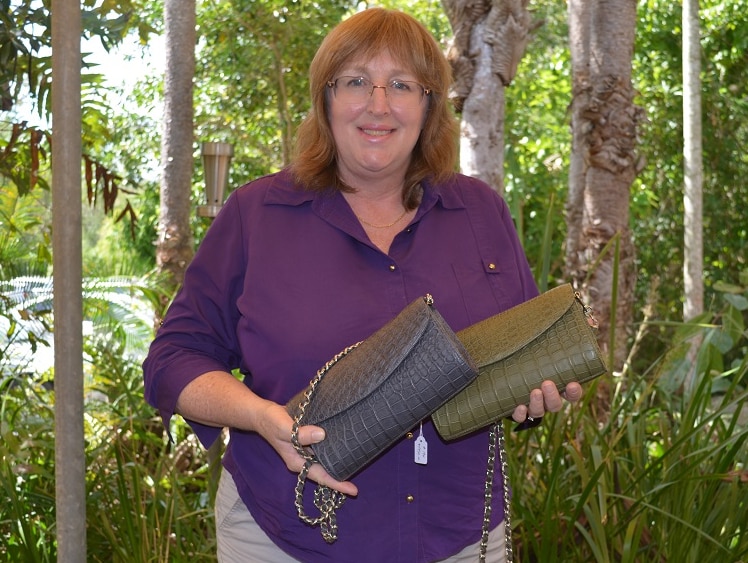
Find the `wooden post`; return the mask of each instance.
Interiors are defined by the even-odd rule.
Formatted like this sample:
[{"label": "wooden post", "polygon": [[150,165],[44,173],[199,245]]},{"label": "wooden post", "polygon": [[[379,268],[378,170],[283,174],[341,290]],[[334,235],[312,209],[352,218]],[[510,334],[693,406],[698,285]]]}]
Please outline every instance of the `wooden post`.
[{"label": "wooden post", "polygon": [[79,0],[52,0],[52,132],[53,272],[54,290],[55,446],[57,561],[61,563],[86,561],[86,525],[85,456],[83,414],[82,311],[81,142],[81,10]]}]

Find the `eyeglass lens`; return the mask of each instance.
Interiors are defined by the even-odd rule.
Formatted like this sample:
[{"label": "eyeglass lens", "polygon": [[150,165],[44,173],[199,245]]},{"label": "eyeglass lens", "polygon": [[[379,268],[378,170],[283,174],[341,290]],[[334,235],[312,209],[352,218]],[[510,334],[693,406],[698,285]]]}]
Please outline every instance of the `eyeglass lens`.
[{"label": "eyeglass lens", "polygon": [[373,84],[369,79],[358,76],[342,76],[327,84],[334,89],[336,98],[343,103],[360,103],[366,101],[376,88],[384,88],[390,104],[405,106],[412,105],[418,105],[427,91],[418,82],[399,80],[393,80],[383,86]]}]

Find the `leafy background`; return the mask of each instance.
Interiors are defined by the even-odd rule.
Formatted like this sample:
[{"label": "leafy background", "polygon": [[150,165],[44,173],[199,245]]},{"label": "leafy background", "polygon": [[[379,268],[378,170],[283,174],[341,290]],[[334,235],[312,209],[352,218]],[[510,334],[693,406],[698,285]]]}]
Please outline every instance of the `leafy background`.
[{"label": "leafy background", "polygon": [[[747,383],[748,223],[745,218],[748,124],[748,8],[743,0],[701,0],[706,312],[692,323],[682,323],[683,180],[680,3],[642,0],[639,4],[633,79],[648,120],[640,132],[639,151],[646,164],[631,191],[631,227],[637,246],[637,325],[626,370],[606,377],[604,394],[597,383],[587,386],[583,403],[547,418],[538,430],[509,435],[515,550],[519,561],[700,561],[735,562],[748,559]],[[137,80],[119,84],[91,52],[84,60],[83,145],[87,157],[115,180],[120,191],[111,209],[104,209],[102,182],[95,182],[84,209],[86,433],[88,552],[91,561],[180,561],[215,560],[211,501],[215,485],[215,455],[201,450],[184,424],[176,419],[170,427],[177,443],[170,444],[154,411],[143,402],[140,363],[153,331],[148,313],[157,311],[167,287],[155,272],[154,243],[158,215],[161,81],[158,65],[144,66]],[[0,481],[0,561],[52,561],[56,559],[54,488],[54,374],[49,359],[53,322],[48,281],[51,273],[51,199],[49,189],[49,2],[18,1],[1,3],[0,70],[4,109],[0,119]],[[236,0],[199,3],[195,120],[197,141],[229,141],[235,146],[228,189],[283,166],[291,127],[303,117],[308,101],[305,71],[321,38],[355,3],[338,0],[327,3]],[[569,151],[570,64],[564,3],[538,0],[529,4],[535,18],[541,20],[507,96],[505,193],[538,279],[562,279],[565,200]],[[115,51],[124,39],[137,48],[156,47],[163,27],[160,1],[83,2],[85,38]],[[451,33],[440,2],[416,0],[379,2],[417,15],[445,46]],[[196,144],[193,203],[202,204],[202,169]],[[209,221],[194,215],[193,228],[198,245]],[[703,338],[696,359],[686,356],[693,337]],[[693,386],[684,385],[685,374],[695,361],[697,377]],[[117,220],[129,203],[135,214]]]}]

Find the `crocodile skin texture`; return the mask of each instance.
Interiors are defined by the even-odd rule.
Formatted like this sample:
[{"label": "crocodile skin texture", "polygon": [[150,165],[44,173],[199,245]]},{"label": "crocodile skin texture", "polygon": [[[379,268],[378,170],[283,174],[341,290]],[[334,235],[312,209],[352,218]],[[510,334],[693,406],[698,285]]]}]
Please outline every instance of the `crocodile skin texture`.
[{"label": "crocodile skin texture", "polygon": [[546,380],[554,381],[560,392],[572,381],[583,383],[606,373],[607,369],[595,337],[594,331],[589,325],[581,302],[577,300],[570,284],[565,284],[511,309],[475,324],[456,334],[478,366],[480,374],[473,382],[434,413],[432,419],[440,435],[447,440],[452,440],[489,425],[511,414],[517,405],[529,403],[530,392]]},{"label": "crocodile skin texture", "polygon": [[[310,447],[316,458],[331,475],[339,480],[345,480],[358,471],[461,390],[477,376],[477,367],[463,345],[435,308],[420,298],[405,308],[398,316],[332,365],[318,384],[299,423],[318,425],[325,429],[326,439]],[[292,417],[296,417],[304,397],[303,392],[290,400],[286,407]]]}]

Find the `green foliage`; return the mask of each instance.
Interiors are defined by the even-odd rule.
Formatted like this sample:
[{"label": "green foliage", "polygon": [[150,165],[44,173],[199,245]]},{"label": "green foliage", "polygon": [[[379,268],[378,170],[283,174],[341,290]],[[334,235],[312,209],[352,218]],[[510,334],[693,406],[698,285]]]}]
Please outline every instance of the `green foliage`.
[{"label": "green foliage", "polygon": [[0,188],[0,281],[24,275],[46,275],[51,261],[51,218],[48,193],[38,190],[30,195],[21,198],[13,188]]},{"label": "green foliage", "polygon": [[[41,372],[52,370],[51,349],[53,326],[53,278],[44,276],[25,276],[0,282],[0,329],[6,338],[0,342],[0,381],[15,381],[27,378],[41,383],[47,375]],[[83,301],[83,321],[91,338],[108,337],[122,343],[126,347],[122,352],[125,358],[138,358],[145,354],[149,342],[152,338],[154,311],[161,312],[165,282],[159,276],[149,275],[141,278],[125,277],[85,278],[82,285]]]},{"label": "green foliage", "polygon": [[[17,2],[6,0],[0,4],[0,78],[1,110],[8,111],[21,97],[24,90],[28,91],[35,101],[40,116],[48,116],[51,79],[51,58],[47,55],[52,43],[51,0],[41,2],[28,0]],[[136,28],[142,38],[146,38],[153,29],[146,21],[146,15],[151,13],[150,2],[126,0],[109,1],[87,0],[81,5],[82,36],[86,39],[97,38],[107,50],[118,44],[130,29]],[[82,64],[87,65],[85,52]]]},{"label": "green foliage", "polygon": [[[647,281],[657,277],[669,282],[659,285],[660,299],[657,306],[664,317],[680,316],[681,273],[683,238],[682,217],[683,213],[682,190],[683,179],[682,138],[682,60],[680,34],[681,4],[651,0],[641,5],[634,68],[640,104],[647,110],[648,123],[642,132],[640,151],[648,162],[632,192],[632,227],[638,250],[641,292],[646,292],[650,285]],[[748,62],[748,51],[744,48],[748,39],[748,17],[736,2],[711,0],[701,3],[703,143],[704,153],[704,265],[708,299],[714,292],[711,286],[721,277],[733,277],[746,267],[745,249],[748,245],[748,231],[741,202],[748,198],[746,184],[735,180],[746,175],[748,162],[744,148],[748,139],[748,106],[745,102],[748,84],[744,71]]]},{"label": "green foliage", "polygon": [[307,72],[313,56],[322,39],[354,3],[344,0],[326,3],[324,10],[316,2],[303,2],[239,0],[231,3],[204,4],[198,12],[200,35],[196,82],[197,110],[196,114],[197,138],[203,140],[218,140],[232,143],[235,147],[232,178],[242,178],[231,185],[246,181],[260,174],[276,170],[286,164],[293,131],[309,108]]},{"label": "green foliage", "polygon": [[[18,263],[18,269],[26,268],[35,261],[34,274],[43,274],[49,262],[49,225],[49,197],[33,193],[38,186],[49,191],[49,160],[51,145],[49,125],[51,110],[50,88],[51,82],[51,3],[24,0],[17,2],[1,2],[0,9],[0,93],[4,118],[0,122],[0,189],[4,205],[12,197],[29,198],[29,203],[38,204],[39,218],[26,224],[40,223],[37,241],[28,245],[17,243],[15,231],[4,206],[0,218],[0,256],[11,254],[14,262],[2,260],[2,265]],[[104,147],[116,140],[111,119],[111,90],[93,61],[95,54],[87,50],[99,43],[107,51],[118,45],[126,35],[135,33],[143,43],[156,29],[153,23],[159,18],[160,4],[141,0],[119,0],[115,1],[87,0],[81,5],[83,50],[82,55],[81,94],[82,134],[83,152],[114,178],[121,175],[125,182],[119,186],[120,191],[134,191],[141,185],[131,168],[117,168],[117,159],[107,155]],[[135,262],[146,263],[138,269],[142,274],[153,266],[151,247],[145,260],[134,257]],[[137,228],[136,222],[121,221],[132,231],[126,234],[133,237]],[[2,272],[2,278],[7,279],[20,272]],[[32,114],[36,114],[36,125],[28,124]],[[117,211],[115,218],[125,209],[126,201]],[[35,232],[27,228],[25,235],[29,238]],[[36,258],[31,254],[32,246],[37,246]],[[118,146],[111,151],[117,154],[124,147]],[[95,192],[101,192],[103,186],[95,185]]]},{"label": "green foliage", "polygon": [[[177,448],[168,442],[159,419],[142,399],[142,376],[138,362],[125,359],[124,342],[113,336],[89,340],[86,348],[90,358],[87,370],[92,382],[87,388],[85,416],[87,484],[86,500],[88,560],[107,562],[199,561],[214,560],[215,545],[212,510],[206,491],[209,487],[205,455],[193,437],[187,436],[185,423],[175,422],[172,432],[179,441]],[[12,385],[4,384],[0,391],[0,492],[5,500],[0,505],[0,561],[56,561],[54,486],[54,393],[28,380],[18,380]]]},{"label": "green foliage", "polygon": [[[557,561],[635,562],[640,561],[740,561],[748,555],[748,490],[745,486],[748,476],[748,334],[745,323],[748,318],[748,285],[722,295],[720,312],[710,315],[707,323],[680,325],[678,337],[665,355],[645,371],[590,384],[581,403],[562,414],[548,416],[539,431],[512,435],[509,458],[514,496],[515,545],[522,561],[550,563]],[[697,356],[697,382],[691,389],[683,387],[685,365],[690,366],[688,342],[697,334],[703,337]],[[601,399],[609,401],[608,412],[598,412]],[[600,390],[611,386],[612,397],[600,396]]]},{"label": "green foliage", "polygon": [[[511,208],[530,263],[536,265],[536,277],[543,286],[551,279],[558,277],[563,266],[562,244],[565,236],[563,217],[571,138],[569,132],[567,108],[571,101],[570,59],[568,51],[565,6],[557,2],[539,1],[532,4],[533,20],[538,24],[512,83],[506,91],[505,142],[505,196]],[[546,263],[547,257],[554,257],[554,261]]]},{"label": "green foliage", "polygon": [[[2,24],[0,28],[0,94],[2,98],[1,110],[6,111],[11,109],[25,84],[34,96],[43,103],[49,92],[51,67],[49,59],[37,57],[43,46],[51,46],[51,20],[48,9],[40,3],[25,2],[12,6],[7,0],[3,3],[0,17]],[[39,27],[43,30],[40,34]]]},{"label": "green foliage", "polygon": [[371,0],[373,1],[359,3],[359,7],[383,7],[383,8],[400,10],[411,15],[423,24],[426,28],[430,30],[435,39],[438,41],[446,48],[446,43],[452,37],[452,32],[450,24],[440,0]]},{"label": "green foliage", "polygon": [[[90,561],[175,561],[214,560],[212,513],[208,493],[211,487],[206,456],[184,423],[176,420],[170,429],[179,446],[169,442],[158,415],[143,401],[141,361],[152,335],[153,307],[162,302],[157,279],[139,280],[91,280],[84,283],[85,315],[93,327],[85,340],[84,353],[86,386],[85,422],[87,485],[88,552]],[[0,503],[0,537],[9,539],[0,543],[0,561],[54,561],[56,556],[54,466],[54,379],[49,374],[28,373],[25,364],[0,362],[0,493],[7,502]],[[48,280],[27,278],[2,287],[0,318],[13,320],[16,331],[51,305],[51,285]],[[14,310],[26,311],[24,315],[13,315]],[[142,299],[133,299],[133,293],[141,293]],[[9,298],[23,295],[23,302]]]},{"label": "green foliage", "polygon": [[0,535],[4,540],[0,545],[0,557],[4,561],[54,561],[54,435],[53,431],[54,413],[49,398],[49,392],[38,386],[28,386],[22,383],[11,384],[8,380],[1,380],[0,388],[0,494],[4,500],[0,505]]},{"label": "green foliage", "polygon": [[[129,273],[141,275],[155,267],[155,241],[159,207],[160,137],[153,132],[161,130],[159,122],[162,90],[162,78],[151,75],[152,70],[142,77],[131,89],[125,88],[112,92],[112,97],[121,101],[108,109],[105,121],[109,126],[110,134],[93,147],[91,155],[111,169],[119,172],[121,189],[126,191],[125,198],[119,198],[116,209],[109,218],[102,216],[100,212],[91,210],[84,219],[92,221],[91,234],[94,244],[84,246],[84,257],[87,264],[98,262],[101,269],[97,269],[92,275],[108,275],[114,273]],[[137,221],[131,221],[126,218],[115,222],[113,218],[119,217],[127,201],[136,211]],[[132,272],[117,272],[112,270],[117,262],[127,262]],[[199,185],[196,178],[193,200],[200,203]]]},{"label": "green foliage", "polygon": [[93,384],[92,388],[103,401],[89,403],[95,408],[87,409],[88,491],[87,511],[89,560],[130,562],[214,560],[215,544],[212,508],[207,491],[209,487],[205,453],[183,423],[175,422],[172,429],[178,445],[170,443],[165,433],[160,419],[142,399],[142,374],[139,363],[122,361],[124,346],[115,339],[103,336],[90,342],[87,350],[91,358],[90,367]]}]

